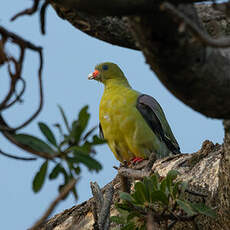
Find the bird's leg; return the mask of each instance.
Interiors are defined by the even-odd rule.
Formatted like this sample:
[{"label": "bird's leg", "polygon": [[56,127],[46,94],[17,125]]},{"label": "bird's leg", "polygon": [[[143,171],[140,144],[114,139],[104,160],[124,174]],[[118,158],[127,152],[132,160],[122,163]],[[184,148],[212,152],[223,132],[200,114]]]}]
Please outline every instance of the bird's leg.
[{"label": "bird's leg", "polygon": [[141,157],[135,157],[129,161],[131,162],[129,163],[134,164],[139,163],[143,161],[145,159]]}]

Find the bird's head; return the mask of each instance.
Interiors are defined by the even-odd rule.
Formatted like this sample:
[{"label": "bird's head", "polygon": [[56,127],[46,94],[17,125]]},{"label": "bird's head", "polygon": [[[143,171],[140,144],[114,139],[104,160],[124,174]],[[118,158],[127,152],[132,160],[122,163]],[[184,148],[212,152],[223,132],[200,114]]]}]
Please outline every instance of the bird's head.
[{"label": "bird's head", "polygon": [[98,64],[95,68],[94,72],[89,74],[88,77],[89,80],[96,80],[105,84],[109,81],[112,80],[119,81],[123,82],[123,81],[127,82],[127,80],[124,75],[121,69],[116,64],[108,62],[103,63],[99,64]]}]

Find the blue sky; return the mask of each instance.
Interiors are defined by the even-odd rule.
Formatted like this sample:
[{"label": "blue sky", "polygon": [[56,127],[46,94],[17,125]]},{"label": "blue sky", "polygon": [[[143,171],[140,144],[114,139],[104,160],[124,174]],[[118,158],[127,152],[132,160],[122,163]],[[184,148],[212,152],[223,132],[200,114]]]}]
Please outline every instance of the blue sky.
[{"label": "blue sky", "polygon": [[[111,45],[88,36],[77,30],[66,21],[59,18],[50,6],[48,10],[46,25],[47,33],[44,37],[40,35],[37,14],[32,17],[25,16],[18,19],[14,22],[9,22],[10,17],[19,11],[31,5],[31,1],[25,0],[17,1],[9,0],[0,6],[0,24],[17,33],[34,43],[44,48],[45,62],[43,74],[43,79],[45,102],[43,109],[37,119],[21,131],[42,137],[37,125],[39,121],[45,122],[51,126],[55,123],[62,122],[57,106],[59,103],[64,109],[70,121],[77,118],[78,110],[88,103],[91,116],[89,127],[98,124],[98,114],[99,104],[103,91],[103,86],[96,82],[87,80],[88,73],[92,72],[96,64],[106,61],[115,62],[121,67],[133,88],[139,91],[155,97],[162,106],[183,153],[191,153],[200,149],[203,141],[207,139],[215,142],[222,143],[223,137],[223,128],[220,120],[209,119],[194,111],[170,94],[151,71],[143,56],[140,52]],[[62,178],[55,182],[46,182],[41,192],[35,195],[31,190],[32,180],[42,161],[24,162],[9,159],[0,155],[0,212],[2,213],[1,228],[22,230],[30,227],[43,213],[50,203],[57,195],[57,187]],[[26,52],[26,62],[23,68],[23,75],[27,82],[27,91],[24,97],[24,104],[15,106],[3,114],[12,126],[22,123],[35,110],[38,102],[37,79],[38,58],[33,52]],[[89,181],[97,181],[102,187],[117,175],[113,166],[119,164],[108,147],[104,145],[97,148],[97,158],[103,165],[103,170],[97,174],[88,172],[84,167],[81,180],[76,186],[80,197],[78,203],[88,199],[91,195]],[[0,148],[10,153],[18,155],[29,156],[28,154],[11,145],[0,134]],[[9,85],[5,69],[0,69],[0,99],[6,93]],[[61,202],[55,210],[56,214],[77,204],[71,195],[67,200]],[[8,51],[13,54],[18,52],[15,47],[8,47]]]}]

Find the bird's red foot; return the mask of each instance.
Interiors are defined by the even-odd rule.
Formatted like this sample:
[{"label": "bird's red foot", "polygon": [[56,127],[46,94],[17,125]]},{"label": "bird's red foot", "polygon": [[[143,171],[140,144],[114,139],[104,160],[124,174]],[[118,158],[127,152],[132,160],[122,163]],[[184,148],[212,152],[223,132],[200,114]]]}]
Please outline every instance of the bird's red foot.
[{"label": "bird's red foot", "polygon": [[141,157],[133,157],[135,158],[131,159],[130,163],[133,164],[139,163],[143,161],[145,159]]}]

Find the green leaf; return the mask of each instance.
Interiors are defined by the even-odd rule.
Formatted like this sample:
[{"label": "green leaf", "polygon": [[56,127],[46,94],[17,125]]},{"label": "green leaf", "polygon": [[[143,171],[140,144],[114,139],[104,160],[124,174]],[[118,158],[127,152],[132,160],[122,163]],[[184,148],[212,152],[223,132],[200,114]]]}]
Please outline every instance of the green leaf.
[{"label": "green leaf", "polygon": [[120,194],[119,195],[122,200],[125,200],[132,203],[133,201],[133,199],[130,194],[129,194],[125,192],[120,192]]},{"label": "green leaf", "polygon": [[160,190],[165,193],[166,196],[170,195],[169,194],[169,192],[167,184],[167,178],[164,178],[161,183],[160,186]]},{"label": "green leaf", "polygon": [[69,126],[68,121],[63,109],[59,104],[58,107],[59,109],[65,124],[66,128],[70,134],[71,130]]},{"label": "green leaf", "polygon": [[73,137],[75,143],[77,146],[79,142],[81,137],[82,131],[82,130],[81,126],[80,126],[78,121],[74,121],[73,120],[72,125],[71,137]]},{"label": "green leaf", "polygon": [[168,191],[169,191],[172,196],[173,190],[173,182],[177,177],[179,174],[179,172],[175,170],[170,170],[167,175],[166,178]]},{"label": "green leaf", "polygon": [[188,186],[188,182],[183,182],[185,181],[181,182],[180,187],[182,193],[184,193]]},{"label": "green leaf", "polygon": [[196,211],[201,214],[214,218],[216,218],[216,216],[217,216],[215,211],[212,209],[208,207],[203,203],[190,203],[190,206]]},{"label": "green leaf", "polygon": [[198,213],[191,207],[191,206],[189,202],[183,201],[179,199],[176,200],[176,201],[179,206],[190,216],[192,216],[196,214]]},{"label": "green leaf", "polygon": [[132,222],[127,223],[123,228],[122,226],[121,230],[132,230],[136,229],[135,226],[136,225]]},{"label": "green leaf", "polygon": [[88,105],[84,106],[80,111],[78,116],[78,120],[80,125],[82,129],[82,131],[84,131],[88,123],[90,116],[91,115],[87,112],[88,108]]},{"label": "green leaf", "polygon": [[53,169],[49,175],[49,179],[52,179],[50,180],[55,179],[56,179],[59,174],[63,171],[63,168],[59,162],[57,165],[56,163],[56,165]]},{"label": "green leaf", "polygon": [[22,144],[26,145],[33,149],[34,150],[41,152],[52,154],[56,152],[46,143],[42,140],[34,136],[26,134],[16,134],[15,136],[14,134],[14,139]]},{"label": "green leaf", "polygon": [[166,178],[172,182],[174,180],[175,180],[180,173],[176,170],[170,170],[167,175]]},{"label": "green leaf", "polygon": [[38,124],[41,131],[50,143],[57,147],[57,143],[54,135],[50,129],[45,123],[39,122]]},{"label": "green leaf", "polygon": [[146,225],[144,224],[138,229],[142,230],[146,230]]},{"label": "green leaf", "polygon": [[166,205],[168,205],[168,198],[163,191],[159,191],[160,190],[156,191],[152,191],[151,195],[151,199],[152,203],[156,202],[160,202]]},{"label": "green leaf", "polygon": [[146,190],[146,200],[149,202],[151,202],[151,197],[150,195],[151,193],[154,189],[153,183],[151,179],[147,177],[144,177],[143,183],[144,183]]},{"label": "green leaf", "polygon": [[148,200],[146,189],[146,188],[143,182],[139,181],[137,182],[136,182],[134,186],[135,190],[135,198],[137,198],[138,196],[137,202],[142,205],[144,202]]},{"label": "green leaf", "polygon": [[117,224],[124,224],[125,223],[123,218],[119,216],[111,216],[110,219],[111,222],[113,222]]},{"label": "green leaf", "polygon": [[40,191],[44,183],[47,170],[48,163],[47,159],[41,166],[39,170],[35,176],[33,180],[33,182],[32,187],[34,192],[36,193]]},{"label": "green leaf", "polygon": [[130,212],[132,209],[132,207],[126,202],[122,202],[124,203],[116,203],[115,205],[117,210],[118,209],[120,213],[121,211],[120,210],[124,211],[122,212],[126,211]]},{"label": "green leaf", "polygon": [[79,173],[80,175],[81,169],[78,165],[77,167],[75,167],[73,168],[75,173],[78,175]]},{"label": "green leaf", "polygon": [[140,217],[141,214],[136,211],[133,211],[129,212],[129,213],[127,217],[127,220],[128,222],[134,218],[136,217]]},{"label": "green leaf", "polygon": [[177,182],[173,185],[172,193],[171,194],[173,199],[177,198],[177,197],[179,194],[179,190],[181,183],[181,181]]},{"label": "green leaf", "polygon": [[102,169],[102,165],[96,160],[91,157],[90,155],[86,154],[82,151],[78,151],[80,150],[74,147],[73,149],[75,149],[74,153],[74,157],[77,162],[81,162],[82,163],[86,166],[87,166],[89,170],[95,170],[97,172],[101,170]]},{"label": "green leaf", "polygon": [[106,143],[106,140],[104,139],[99,138],[97,135],[94,135],[93,138],[93,140],[91,144],[94,145],[100,145]]},{"label": "green leaf", "polygon": [[153,184],[153,189],[156,190],[160,189],[160,185],[159,181],[160,177],[158,173],[153,173],[155,174],[151,176],[151,180]]}]

